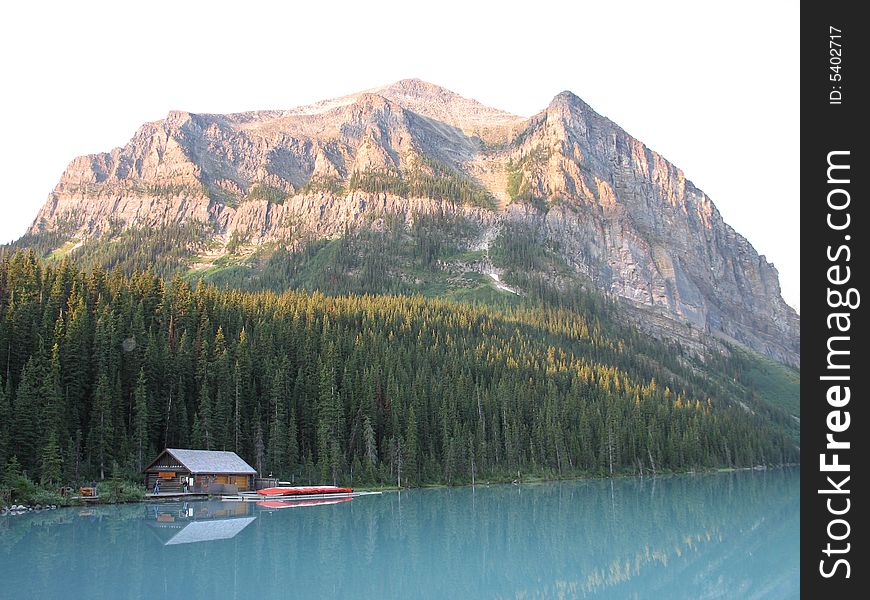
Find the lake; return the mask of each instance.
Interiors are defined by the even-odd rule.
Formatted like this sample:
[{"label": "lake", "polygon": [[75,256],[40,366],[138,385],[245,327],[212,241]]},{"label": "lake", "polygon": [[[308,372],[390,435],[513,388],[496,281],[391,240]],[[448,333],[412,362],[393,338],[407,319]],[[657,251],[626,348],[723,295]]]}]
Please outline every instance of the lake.
[{"label": "lake", "polygon": [[524,598],[783,599],[799,597],[799,469],[695,475],[419,490],[360,497],[341,502],[276,508],[248,503],[212,501],[75,508],[0,518],[0,598],[337,598]]}]

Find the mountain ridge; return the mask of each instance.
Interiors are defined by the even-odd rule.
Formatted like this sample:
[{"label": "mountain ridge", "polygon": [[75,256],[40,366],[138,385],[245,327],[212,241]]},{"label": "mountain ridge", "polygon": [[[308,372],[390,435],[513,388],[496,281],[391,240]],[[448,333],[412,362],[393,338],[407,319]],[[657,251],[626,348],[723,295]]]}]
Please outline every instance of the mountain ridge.
[{"label": "mountain ridge", "polygon": [[[542,273],[557,287],[567,280],[583,281],[640,309],[638,323],[654,334],[676,336],[688,326],[709,336],[735,340],[788,364],[800,365],[799,316],[781,299],[776,269],[724,221],[713,203],[682,171],[567,90],[556,95],[543,111],[524,119],[420,80],[409,79],[295,109],[212,115],[173,111],[163,120],[143,124],[125,147],[74,159],[34,221],[29,234],[61,231],[71,240],[97,239],[118,230],[161,227],[176,223],[200,223],[218,249],[209,253],[219,257],[234,238],[254,247],[280,242],[298,249],[315,239],[335,239],[350,230],[382,229],[396,218],[410,228],[416,215],[448,214],[467,221],[472,232],[463,242],[465,249],[489,249],[487,241],[516,226],[529,234],[530,244],[553,250],[565,273]],[[456,261],[443,268],[463,269]]]}]

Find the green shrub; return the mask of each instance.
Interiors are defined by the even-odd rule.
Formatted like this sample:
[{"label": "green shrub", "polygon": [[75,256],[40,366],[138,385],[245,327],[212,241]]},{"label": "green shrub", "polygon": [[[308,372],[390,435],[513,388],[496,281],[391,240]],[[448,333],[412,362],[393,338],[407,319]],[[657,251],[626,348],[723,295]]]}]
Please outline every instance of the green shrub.
[{"label": "green shrub", "polygon": [[450,168],[433,161],[424,161],[422,169],[414,169],[403,173],[395,170],[373,170],[352,173],[348,183],[349,189],[364,191],[370,193],[390,193],[403,197],[421,197],[439,200],[449,200],[483,208],[494,209],[495,200],[487,189],[472,179]]},{"label": "green shrub", "polygon": [[145,491],[144,486],[138,483],[121,480],[111,479],[97,484],[97,492],[101,502],[109,503],[128,502],[135,502],[143,499]]},{"label": "green shrub", "polygon": [[252,186],[245,199],[248,200],[264,200],[276,204],[283,204],[288,196],[287,192],[279,188],[261,183],[257,183]]},{"label": "green shrub", "polygon": [[37,505],[60,505],[66,502],[64,498],[57,492],[45,488],[32,481],[25,473],[17,476],[6,482],[9,486],[11,490],[11,500],[13,503],[22,504],[30,506]]}]

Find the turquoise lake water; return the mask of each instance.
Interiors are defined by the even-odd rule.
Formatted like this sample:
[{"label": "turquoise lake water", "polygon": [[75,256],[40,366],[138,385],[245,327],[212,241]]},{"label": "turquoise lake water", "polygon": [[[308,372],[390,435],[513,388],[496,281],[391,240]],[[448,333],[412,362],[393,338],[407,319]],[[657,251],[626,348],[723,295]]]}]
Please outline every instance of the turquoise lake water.
[{"label": "turquoise lake water", "polygon": [[797,598],[799,594],[799,470],[775,470],[671,477],[421,490],[360,497],[338,503],[277,509],[246,503],[213,501],[76,508],[0,518],[0,598],[341,598],[609,598],[628,599]]}]

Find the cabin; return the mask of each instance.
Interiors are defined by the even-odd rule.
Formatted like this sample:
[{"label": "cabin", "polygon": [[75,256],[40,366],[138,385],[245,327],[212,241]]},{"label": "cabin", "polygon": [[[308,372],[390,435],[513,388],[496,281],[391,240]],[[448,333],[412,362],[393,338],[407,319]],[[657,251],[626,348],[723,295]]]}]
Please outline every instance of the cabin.
[{"label": "cabin", "polygon": [[230,451],[219,451],[165,448],[144,470],[145,483],[149,492],[154,488],[155,482],[160,480],[160,493],[181,493],[185,491],[198,494],[233,494],[254,489],[256,470],[248,464],[235,453]]}]

